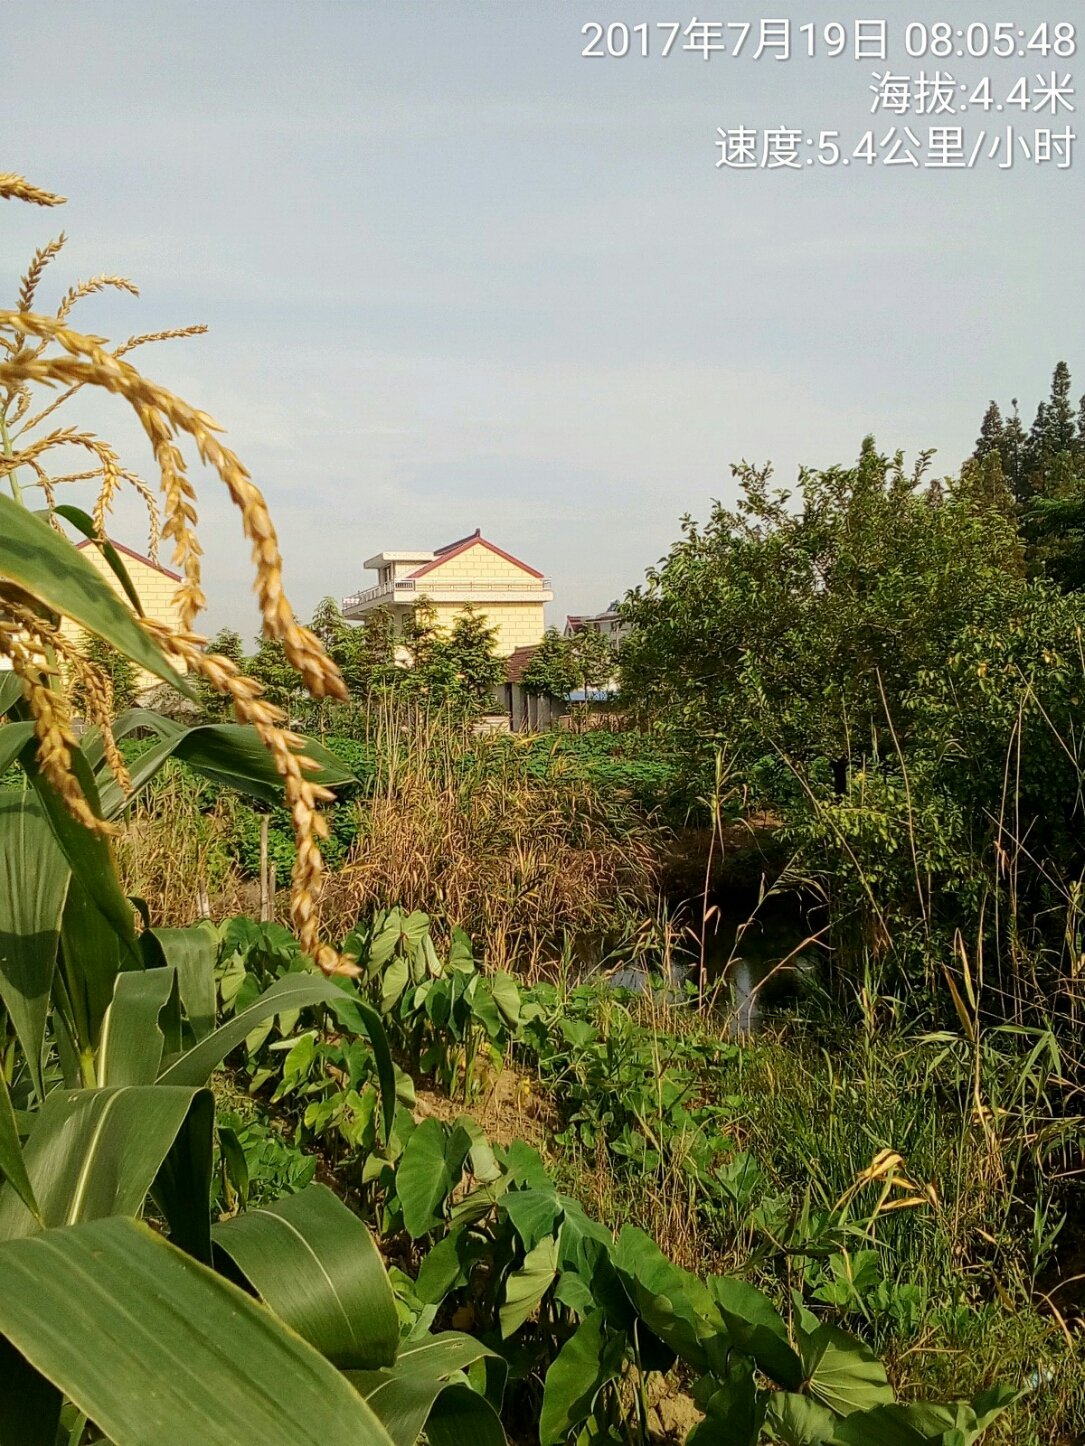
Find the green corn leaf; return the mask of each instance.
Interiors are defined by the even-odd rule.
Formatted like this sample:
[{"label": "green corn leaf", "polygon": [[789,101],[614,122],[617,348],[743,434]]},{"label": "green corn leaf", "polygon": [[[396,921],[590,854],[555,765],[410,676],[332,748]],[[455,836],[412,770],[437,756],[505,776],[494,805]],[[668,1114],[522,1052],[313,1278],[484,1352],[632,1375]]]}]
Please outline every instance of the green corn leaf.
[{"label": "green corn leaf", "polygon": [[251,1209],[213,1228],[214,1245],[225,1252],[275,1314],[341,1369],[373,1370],[393,1363],[400,1334],[395,1300],[382,1259],[366,1226],[326,1186],[314,1184],[269,1206]]},{"label": "green corn leaf", "polygon": [[0,1171],[12,1189],[32,1216],[40,1222],[41,1215],[27,1171],[6,1078],[0,1069]]},{"label": "green corn leaf", "polygon": [[[57,1387],[118,1446],[176,1446],[180,1442],[219,1446],[258,1441],[263,1446],[292,1446],[306,1441],[349,1442],[353,1446],[390,1446],[390,1437],[358,1393],[327,1361],[245,1293],[180,1252],[137,1221],[110,1218],[0,1245],[0,1332],[38,1372]],[[9,1404],[0,1399],[0,1416]]]},{"label": "green corn leaf", "polygon": [[176,973],[171,969],[152,969],[141,972],[121,973],[116,978],[113,998],[103,1021],[97,1064],[97,1082],[101,1086],[153,1085],[160,1069],[166,1039],[158,1019],[176,987]]},{"label": "green corn leaf", "polygon": [[[24,747],[19,761],[38,797],[70,869],[83,886],[90,900],[107,921],[116,934],[122,951],[122,960],[129,966],[142,967],[142,962],[136,943],[133,922],[133,908],[121,889],[111,848],[107,839],[83,826],[72,817],[59,796],[41,772],[33,744]],[[93,775],[80,749],[74,748],[71,755],[73,770],[92,809],[101,816],[97,791]]]},{"label": "green corn leaf", "polygon": [[306,971],[287,975],[275,982],[251,1005],[208,1034],[192,1048],[165,1066],[160,1077],[161,1084],[203,1085],[231,1050],[239,1046],[258,1023],[277,1014],[315,1004],[333,1004],[344,995],[339,986],[323,974]]},{"label": "green corn leaf", "polygon": [[[144,726],[159,734],[160,741],[141,755],[131,773],[132,790],[125,794],[105,770],[98,773],[104,817],[116,819],[149,784],[170,758],[177,758],[202,777],[225,788],[272,806],[283,803],[282,781],[271,756],[253,728],[238,724],[200,724],[187,728],[141,709],[124,716],[127,731]],[[320,767],[306,775],[312,782],[334,789],[355,783],[354,775],[335,755],[314,740],[306,739],[293,750],[313,758]]]},{"label": "green corn leaf", "polygon": [[68,521],[98,548],[107,564],[116,577],[136,614],[143,616],[144,610],[140,599],[126,567],[114,545],[106,538],[101,537],[93,520],[85,511],[69,504],[60,504],[53,507],[53,512]]},{"label": "green corn leaf", "polygon": [[[348,1378],[381,1420],[396,1446],[413,1446],[424,1429],[435,1446],[503,1446],[505,1439],[498,1417],[485,1397],[465,1385],[460,1374],[468,1365],[487,1359],[498,1360],[494,1353],[471,1338],[455,1332],[447,1332],[404,1347],[392,1368],[373,1372],[348,1372]],[[446,1393],[456,1392],[455,1399],[441,1406]],[[474,1399],[459,1399],[464,1392]]]},{"label": "green corn leaf", "polygon": [[0,778],[13,765],[25,746],[34,737],[34,725],[32,721],[6,723],[0,727]]},{"label": "green corn leaf", "polygon": [[25,1056],[31,1079],[40,1098],[44,1096],[41,1056],[60,933],[61,919],[70,875],[68,866],[39,800],[29,791],[1,790],[0,795],[0,994]]},{"label": "green corn leaf", "polygon": [[54,613],[67,617],[185,695],[192,697],[191,690],[139,625],[135,617],[88,559],[44,520],[6,496],[0,495],[0,575],[13,581]]},{"label": "green corn leaf", "polygon": [[216,1012],[215,966],[218,943],[216,928],[208,920],[183,928],[156,928],[143,931],[141,943],[149,964],[167,965],[176,972],[180,999],[196,1040],[201,1040],[214,1029]]},{"label": "green corn leaf", "polygon": [[40,1212],[40,1222],[12,1190],[0,1190],[0,1242],[40,1232],[42,1220],[48,1228],[115,1215],[137,1215],[200,1090],[154,1086],[111,1089],[52,1090],[36,1116],[23,1150],[26,1169]]}]

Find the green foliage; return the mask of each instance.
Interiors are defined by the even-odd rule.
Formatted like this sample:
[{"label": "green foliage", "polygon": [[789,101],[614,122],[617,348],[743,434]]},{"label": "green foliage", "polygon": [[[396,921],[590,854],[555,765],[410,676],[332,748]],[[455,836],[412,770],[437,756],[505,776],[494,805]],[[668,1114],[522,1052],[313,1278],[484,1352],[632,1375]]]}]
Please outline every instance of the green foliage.
[{"label": "green foliage", "polygon": [[575,688],[577,680],[568,640],[555,628],[548,628],[523,670],[521,684],[526,692],[536,695],[563,698]]},{"label": "green foliage", "polygon": [[473,606],[468,605],[458,612],[447,631],[437,624],[435,610],[426,598],[422,598],[416,604],[404,627],[402,641],[409,656],[408,666],[398,670],[395,680],[397,691],[409,698],[423,699],[430,704],[450,704],[470,713],[484,711],[492,702],[494,689],[504,676],[504,664],[494,653],[497,632]]},{"label": "green foliage", "polygon": [[[138,671],[130,659],[114,647],[92,634],[84,633],[79,642],[80,650],[86,657],[108,680],[112,696],[112,706],[118,713],[132,707],[136,699]],[[71,698],[74,707],[86,715],[85,687],[79,677],[72,679]]]}]

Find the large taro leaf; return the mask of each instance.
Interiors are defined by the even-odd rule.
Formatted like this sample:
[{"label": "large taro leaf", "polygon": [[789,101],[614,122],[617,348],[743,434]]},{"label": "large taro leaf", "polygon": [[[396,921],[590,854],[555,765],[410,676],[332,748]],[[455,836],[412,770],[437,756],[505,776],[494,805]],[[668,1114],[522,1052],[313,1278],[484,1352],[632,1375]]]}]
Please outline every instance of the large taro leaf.
[{"label": "large taro leaf", "polygon": [[0,1242],[31,1235],[45,1227],[57,1227],[114,1215],[137,1215],[188,1116],[203,1091],[194,1088],[153,1086],[51,1091],[36,1116],[22,1154],[42,1220],[36,1220],[16,1192],[6,1185],[0,1192]]},{"label": "large taro leaf", "polygon": [[435,1228],[441,1222],[444,1205],[458,1178],[451,1170],[448,1157],[449,1136],[444,1126],[436,1118],[430,1117],[422,1120],[412,1132],[400,1159],[396,1174],[396,1188],[405,1227],[413,1239],[417,1239]]},{"label": "large taro leaf", "polygon": [[[131,771],[132,790],[124,794],[103,766],[97,769],[104,817],[114,819],[144,790],[170,758],[177,758],[199,775],[219,785],[266,804],[282,804],[282,780],[266,747],[252,727],[228,723],[186,726],[146,710],[134,710],[118,719],[118,729],[122,736],[140,729],[158,734],[157,740],[136,760]],[[333,789],[354,783],[356,778],[342,761],[316,741],[306,738],[294,750],[312,758],[320,767],[305,775],[312,781]],[[93,739],[91,757],[97,762],[100,756],[100,744]]]},{"label": "large taro leaf", "polygon": [[706,1370],[709,1364],[705,1343],[718,1334],[722,1323],[717,1308],[701,1282],[669,1261],[651,1238],[637,1227],[627,1226],[622,1229],[612,1256],[613,1264],[630,1301],[647,1326],[664,1345],[697,1370]]},{"label": "large taro leaf", "polygon": [[[333,1366],[245,1293],[173,1247],[138,1222],[116,1218],[54,1230],[0,1246],[0,1332],[40,1374],[55,1385],[118,1446],[236,1446],[242,1442],[260,1442],[262,1446],[295,1446],[299,1441],[350,1442],[352,1446],[390,1446],[391,1438],[362,1398]],[[5,1417],[14,1404],[0,1396],[0,1417]]]},{"label": "large taro leaf", "polygon": [[277,1316],[341,1369],[373,1370],[394,1364],[399,1335],[397,1308],[384,1265],[366,1225],[324,1185],[315,1184],[264,1207],[252,1208],[213,1228],[214,1247],[226,1253],[254,1289]]},{"label": "large taro leaf", "polygon": [[522,1265],[507,1276],[505,1283],[505,1300],[499,1311],[501,1335],[506,1339],[515,1333],[534,1312],[544,1296],[554,1282],[557,1274],[559,1245],[557,1238],[547,1237],[526,1253]]},{"label": "large taro leaf", "polygon": [[786,1446],[830,1446],[835,1440],[835,1431],[840,1422],[838,1417],[825,1406],[806,1395],[792,1392],[772,1392],[768,1398],[766,1421],[772,1428],[777,1439]]},{"label": "large taro leaf", "polygon": [[41,1055],[60,932],[61,919],[69,880],[69,867],[37,797],[26,790],[0,790],[0,997],[10,1017],[39,1096],[44,1096]]},{"label": "large taro leaf", "polygon": [[853,1413],[837,1426],[831,1446],[972,1446],[992,1422],[1019,1398],[1021,1390],[1008,1385],[1001,1385],[979,1395],[972,1402],[887,1404],[868,1411]]},{"label": "large taro leaf", "polygon": [[540,1446],[560,1446],[571,1432],[582,1425],[590,1416],[597,1395],[606,1383],[618,1377],[623,1367],[627,1345],[626,1333],[607,1330],[605,1311],[597,1310],[586,1316],[572,1336],[566,1341],[546,1373],[539,1426]]},{"label": "large taro leaf", "polygon": [[104,640],[141,667],[190,697],[191,689],[141,627],[132,612],[87,558],[44,520],[10,498],[0,495],[0,575],[11,580],[53,612],[69,618],[83,629]]},{"label": "large taro leaf", "polygon": [[809,1395],[841,1416],[846,1416],[855,1411],[865,1411],[893,1401],[894,1397],[883,1365],[865,1343],[834,1326],[823,1323],[812,1331],[798,1331],[798,1348],[802,1361]]},{"label": "large taro leaf", "polygon": [[741,1351],[753,1358],[759,1368],[778,1385],[788,1391],[798,1391],[804,1379],[803,1363],[789,1344],[786,1324],[767,1296],[748,1283],[734,1278],[710,1277],[707,1283],[725,1324],[730,1342]]},{"label": "large taro leaf", "polygon": [[469,1336],[448,1332],[404,1346],[393,1367],[377,1371],[350,1371],[347,1376],[381,1420],[396,1446],[412,1446],[424,1429],[433,1446],[504,1446],[505,1437],[493,1405],[463,1382],[462,1371],[473,1363],[488,1360],[501,1365],[495,1354]]}]

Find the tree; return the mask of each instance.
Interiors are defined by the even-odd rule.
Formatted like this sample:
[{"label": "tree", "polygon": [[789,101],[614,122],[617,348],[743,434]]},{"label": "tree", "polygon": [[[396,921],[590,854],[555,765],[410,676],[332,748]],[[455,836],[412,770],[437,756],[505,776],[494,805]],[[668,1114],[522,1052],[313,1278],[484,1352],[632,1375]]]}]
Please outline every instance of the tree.
[{"label": "tree", "polygon": [[458,613],[447,631],[439,625],[435,608],[427,598],[420,598],[403,628],[403,643],[411,657],[408,667],[397,670],[396,684],[403,691],[441,703],[448,702],[469,712],[484,711],[503,675],[503,662],[495,653],[497,631],[469,604]]},{"label": "tree", "polygon": [[247,660],[245,670],[248,674],[262,684],[267,700],[291,716],[304,694],[298,683],[298,676],[288,660],[282,642],[276,638],[259,637],[257,641],[257,652]]},{"label": "tree", "polygon": [[938,505],[930,505],[923,479],[928,457],[906,472],[901,455],[882,456],[868,437],[855,467],[801,472],[797,508],[788,492],[771,487],[771,468],[734,467],[741,498],[733,510],[716,503],[705,526],[683,518],[683,537],[624,604],[632,629],[622,648],[622,690],[636,709],[663,727],[691,754],[708,758],[723,744],[740,765],[780,753],[807,772],[821,760],[842,788],[855,757],[892,754],[895,742],[888,722],[903,728],[904,700],[922,671],[944,665],[963,626],[1002,618],[1025,584],[1016,527],[1007,516],[978,506],[970,487],[950,484]]},{"label": "tree", "polygon": [[1001,452],[1004,443],[1005,431],[1000,410],[996,401],[992,400],[984,417],[980,432],[973,455],[976,460],[981,462],[993,452]]},{"label": "tree", "polygon": [[[112,695],[112,706],[116,714],[132,707],[136,699],[138,680],[138,670],[128,657],[95,635],[84,632],[80,635],[79,646],[80,650],[108,681]],[[78,677],[73,677],[71,688],[72,701],[75,708],[86,717],[88,711],[84,685]]]},{"label": "tree", "polygon": [[367,614],[360,624],[353,625],[344,618],[337,602],[332,597],[326,597],[319,603],[309,626],[338,667],[353,698],[358,699],[375,687],[387,684],[394,664],[394,631],[390,614],[383,609]]},{"label": "tree", "polygon": [[549,628],[524,668],[521,678],[521,686],[530,694],[564,699],[577,686],[577,677],[571,654],[570,642],[555,628]]},{"label": "tree", "polygon": [[569,641],[570,664],[578,688],[582,689],[585,695],[605,689],[612,682],[616,668],[616,658],[615,651],[606,636],[593,628],[582,628]]},{"label": "tree", "polygon": [[460,690],[466,701],[482,710],[493,701],[494,690],[504,677],[504,663],[495,653],[497,629],[487,624],[485,616],[478,613],[473,606],[467,605],[455,616],[447,646]]}]

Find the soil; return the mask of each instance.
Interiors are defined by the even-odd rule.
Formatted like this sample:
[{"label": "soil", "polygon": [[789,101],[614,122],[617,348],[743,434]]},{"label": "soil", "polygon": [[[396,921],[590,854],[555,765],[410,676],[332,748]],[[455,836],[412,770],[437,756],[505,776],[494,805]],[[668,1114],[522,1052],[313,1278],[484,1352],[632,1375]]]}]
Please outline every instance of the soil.
[{"label": "soil", "polygon": [[421,1088],[416,1090],[415,1120],[434,1117],[447,1124],[466,1112],[476,1121],[491,1142],[506,1147],[516,1140],[521,1140],[542,1152],[553,1133],[556,1118],[552,1104],[538,1092],[537,1083],[528,1075],[506,1066],[467,1103]]}]

